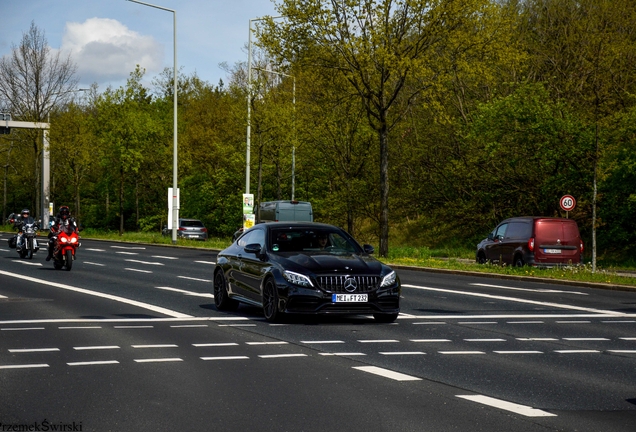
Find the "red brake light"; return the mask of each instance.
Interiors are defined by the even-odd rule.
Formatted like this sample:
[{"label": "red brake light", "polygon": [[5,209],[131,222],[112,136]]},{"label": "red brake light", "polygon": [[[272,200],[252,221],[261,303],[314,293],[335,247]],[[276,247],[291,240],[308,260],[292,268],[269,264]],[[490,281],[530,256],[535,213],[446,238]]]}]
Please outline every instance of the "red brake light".
[{"label": "red brake light", "polygon": [[186,229],[182,227],[180,227],[179,226],[178,231],[185,231]]},{"label": "red brake light", "polygon": [[203,233],[204,232],[207,232],[207,228],[202,228]]},{"label": "red brake light", "polygon": [[535,239],[534,238],[530,238],[528,241],[528,249],[532,252],[534,252]]}]

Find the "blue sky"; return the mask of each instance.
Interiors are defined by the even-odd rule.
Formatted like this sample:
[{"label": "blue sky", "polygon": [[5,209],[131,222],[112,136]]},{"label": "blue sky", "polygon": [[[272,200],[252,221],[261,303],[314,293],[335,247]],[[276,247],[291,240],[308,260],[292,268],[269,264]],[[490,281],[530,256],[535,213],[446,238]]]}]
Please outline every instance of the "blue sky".
[{"label": "blue sky", "polygon": [[[173,13],[122,0],[0,0],[2,19],[0,34],[0,57],[10,54],[12,45],[18,45],[33,21],[43,31],[52,49],[70,53],[77,65],[81,88],[95,82],[102,91],[109,85],[117,87],[123,84],[137,63],[145,68],[148,80],[167,67],[173,66]],[[195,72],[200,78],[216,86],[221,78],[228,83],[226,72],[218,65],[224,61],[230,66],[247,59],[246,47],[250,19],[269,15],[276,16],[275,3],[270,0],[140,0],[177,11],[177,47],[178,65],[187,76]]]}]

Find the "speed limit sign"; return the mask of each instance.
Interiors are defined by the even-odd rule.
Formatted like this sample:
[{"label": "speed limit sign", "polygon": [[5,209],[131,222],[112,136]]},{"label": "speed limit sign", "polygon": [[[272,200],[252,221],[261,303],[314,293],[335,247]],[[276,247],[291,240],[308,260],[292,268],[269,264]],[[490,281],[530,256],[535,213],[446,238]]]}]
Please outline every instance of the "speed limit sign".
[{"label": "speed limit sign", "polygon": [[570,211],[574,209],[576,205],[576,201],[573,196],[569,195],[564,195],[560,200],[560,207],[565,211]]}]

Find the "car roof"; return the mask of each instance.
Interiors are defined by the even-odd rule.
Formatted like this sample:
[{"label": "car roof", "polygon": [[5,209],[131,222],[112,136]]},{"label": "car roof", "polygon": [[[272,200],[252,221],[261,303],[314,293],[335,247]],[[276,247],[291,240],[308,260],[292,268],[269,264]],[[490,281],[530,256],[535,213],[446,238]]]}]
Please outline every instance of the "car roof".
[{"label": "car roof", "polygon": [[333,225],[322,223],[312,222],[308,222],[298,221],[300,222],[292,221],[286,222],[267,222],[258,224],[253,227],[255,227],[278,228],[286,227],[295,228],[309,228],[342,229],[338,227]]}]

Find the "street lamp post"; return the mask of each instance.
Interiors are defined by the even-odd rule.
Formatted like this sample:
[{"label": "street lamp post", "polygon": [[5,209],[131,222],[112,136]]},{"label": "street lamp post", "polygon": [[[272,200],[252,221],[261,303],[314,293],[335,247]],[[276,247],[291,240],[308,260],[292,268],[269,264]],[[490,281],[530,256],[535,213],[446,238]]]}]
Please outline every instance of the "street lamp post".
[{"label": "street lamp post", "polygon": [[166,11],[173,13],[173,41],[174,45],[173,74],[173,159],[173,176],[172,199],[172,243],[177,244],[177,231],[179,224],[179,210],[178,177],[178,146],[177,123],[177,38],[177,15],[175,10],[135,0],[126,0],[136,3]]},{"label": "street lamp post", "polygon": [[248,74],[247,83],[248,87],[247,104],[247,116],[246,151],[246,176],[245,193],[250,194],[250,155],[251,149],[250,145],[251,133],[251,106],[252,84],[251,74],[252,66],[251,68],[252,58],[252,22],[265,20],[269,18],[274,19],[283,18],[283,16],[276,16],[272,17],[265,17],[250,19],[249,22],[248,47]]},{"label": "street lamp post", "polygon": [[294,111],[294,141],[292,147],[292,168],[291,183],[292,181],[291,190],[291,201],[295,200],[295,159],[296,137],[296,133],[295,126],[296,128],[295,119],[295,93],[296,87],[295,80],[295,76],[290,75],[280,72],[258,68],[254,68],[254,69],[269,73],[275,74],[291,78],[293,79],[293,86],[292,95]]}]

